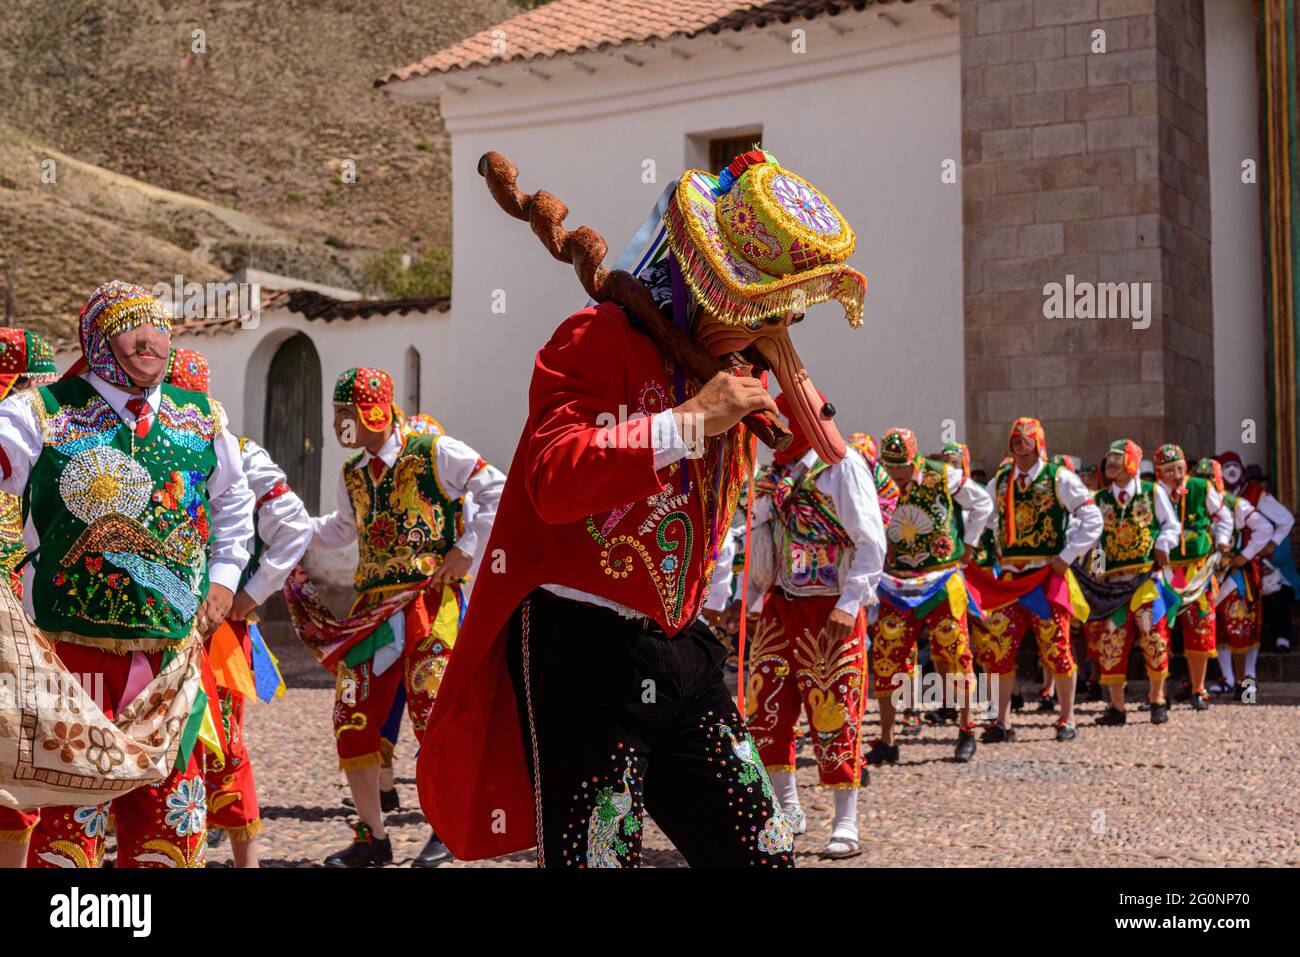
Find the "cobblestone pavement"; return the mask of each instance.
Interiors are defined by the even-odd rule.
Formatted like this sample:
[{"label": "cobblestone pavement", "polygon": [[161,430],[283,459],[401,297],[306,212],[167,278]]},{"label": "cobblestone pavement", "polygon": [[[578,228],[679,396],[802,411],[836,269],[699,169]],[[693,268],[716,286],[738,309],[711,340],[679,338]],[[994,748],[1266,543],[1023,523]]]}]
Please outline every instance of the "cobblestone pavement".
[{"label": "cobblestone pavement", "polygon": [[[799,866],[1115,866],[1300,865],[1300,685],[1262,685],[1259,704],[1216,703],[1208,712],[1194,713],[1186,704],[1173,707],[1168,725],[1154,727],[1137,707],[1141,687],[1130,687],[1129,725],[1117,729],[1090,726],[1103,705],[1089,702],[1079,708],[1079,739],[1064,745],[1053,741],[1053,715],[1016,715],[1018,738],[1013,744],[981,745],[973,763],[963,766],[951,761],[956,728],[928,728],[915,738],[903,737],[900,764],[872,771],[870,785],[861,792],[858,812],[865,853],[848,861],[823,861],[818,854],[828,838],[833,796],[817,787],[810,747],[801,751],[798,772],[811,830],[796,845]],[[275,705],[250,704],[247,729],[265,822],[262,853],[266,866],[312,866],[350,841],[349,812],[340,802],[348,791],[336,765],[330,725],[331,691],[318,688],[293,688]],[[414,744],[407,725],[397,754],[397,780],[403,809],[387,817],[398,866],[406,866],[428,837],[414,788]],[[646,866],[685,866],[660,832],[648,824],[643,858]],[[532,866],[531,852],[493,861],[443,866]],[[229,863],[229,843],[210,849],[209,865]],[[874,712],[866,722],[864,741],[879,732]]]}]

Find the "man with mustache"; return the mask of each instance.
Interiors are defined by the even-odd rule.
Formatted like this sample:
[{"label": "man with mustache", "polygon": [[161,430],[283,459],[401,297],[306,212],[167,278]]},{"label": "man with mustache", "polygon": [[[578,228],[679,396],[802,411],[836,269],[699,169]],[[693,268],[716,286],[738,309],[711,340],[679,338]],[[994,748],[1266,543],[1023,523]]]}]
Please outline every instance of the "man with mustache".
[{"label": "man with mustache", "polygon": [[782,809],[796,836],[807,831],[807,819],[799,798],[795,774],[797,724],[802,712],[807,714],[821,786],[833,789],[835,799],[830,838],[822,854],[833,859],[860,854],[856,792],[862,777],[861,724],[867,690],[865,610],[876,603],[875,585],[884,560],[885,544],[874,465],[856,446],[837,464],[827,464],[818,458],[783,392],[776,402],[796,438],[757,479],[757,496],[752,518],[753,554],[745,606],[751,611],[752,637],[747,656],[746,720]]},{"label": "man with mustache", "polygon": [[[1246,687],[1255,683],[1255,666],[1263,623],[1262,578],[1259,558],[1276,540],[1276,527],[1261,509],[1255,507],[1247,496],[1228,492],[1220,463],[1214,459],[1203,459],[1196,465],[1195,476],[1208,480],[1224,497],[1226,507],[1233,516],[1235,535],[1229,547],[1219,549],[1228,560],[1228,568],[1215,600],[1215,619],[1218,662],[1226,684],[1222,691],[1233,691],[1239,701]],[[1202,709],[1208,706],[1208,692],[1203,688],[1193,688],[1193,706]],[[1239,670],[1244,676],[1241,685],[1236,685],[1235,676]],[[1287,517],[1291,514],[1278,502],[1278,506]],[[1265,492],[1256,499],[1263,502]]]},{"label": "man with mustache", "polygon": [[[24,606],[71,675],[101,675],[104,716],[114,718],[162,673],[176,674],[176,684],[157,690],[159,708],[176,696],[198,701],[199,669],[173,669],[176,660],[202,661],[197,644],[208,638],[229,612],[251,539],[253,498],[242,471],[237,444],[219,402],[163,383],[170,353],[171,318],[164,304],[140,286],[114,280],[95,290],[78,317],[82,357],[60,381],[0,402],[0,491],[29,496],[26,538],[31,558],[24,572]],[[174,769],[163,779],[98,806],[44,806],[30,843],[30,866],[99,866],[108,814],[116,815],[119,866],[202,866],[206,835],[205,791],[197,751],[186,721],[154,729],[148,742],[177,739]],[[143,752],[95,738],[77,741],[78,726],[65,726],[65,741],[47,741],[42,747],[64,748],[70,765],[83,753],[102,779],[111,780],[149,765]]]},{"label": "man with mustache", "polygon": [[1103,467],[1108,484],[1093,495],[1104,521],[1095,564],[1081,574],[1081,580],[1095,583],[1106,593],[1090,600],[1091,617],[1084,627],[1090,658],[1094,651],[1101,670],[1100,682],[1109,688],[1110,703],[1096,724],[1115,727],[1126,723],[1124,692],[1129,654],[1136,639],[1142,652],[1150,685],[1148,696],[1152,724],[1164,723],[1169,718],[1164,686],[1168,675],[1169,643],[1165,619],[1154,614],[1158,593],[1152,578],[1152,568],[1166,569],[1182,528],[1163,487],[1139,478],[1142,450],[1135,442],[1123,438],[1111,444]]},{"label": "man with mustache", "polygon": [[[1049,462],[1044,429],[1038,419],[1023,416],[1013,424],[1008,443],[1009,460],[1000,467],[987,488],[995,503],[994,522],[997,562],[1003,578],[1011,582],[1035,576],[1050,564],[1049,576],[1066,576],[1073,561],[1087,552],[1099,539],[1102,528],[1101,515],[1089,492],[1073,471]],[[1008,722],[1014,689],[1016,657],[1023,636],[1032,628],[1042,660],[1052,667],[1061,713],[1056,726],[1056,740],[1064,742],[1077,737],[1073,717],[1075,664],[1070,642],[1071,613],[1058,606],[1030,608],[1021,599],[986,614],[985,619],[974,626],[976,657],[988,673],[998,676],[999,714],[980,737],[983,742],[996,743],[1015,739]]]},{"label": "man with mustache", "polygon": [[1194,694],[1204,705],[1205,677],[1209,659],[1217,656],[1215,611],[1212,601],[1215,571],[1219,563],[1219,555],[1231,549],[1234,520],[1222,494],[1209,479],[1188,475],[1187,463],[1182,448],[1167,442],[1157,450],[1154,460],[1157,478],[1167,493],[1182,528],[1177,546],[1170,553],[1170,566],[1165,573],[1166,579],[1180,595],[1181,605],[1175,620],[1181,624],[1183,641]]},{"label": "man with mustache", "polygon": [[[723,682],[724,649],[700,618],[717,558],[750,466],[749,437],[737,425],[747,413],[777,411],[761,380],[722,372],[693,382],[610,301],[570,315],[538,354],[530,389],[529,413],[460,639],[418,756],[421,804],[458,857],[475,859],[536,847],[543,866],[616,867],[640,864],[643,814],[648,812],[693,866],[790,866],[793,836],[745,723]],[[818,302],[837,298],[853,325],[859,324],[866,279],[842,263],[854,249],[854,233],[829,199],[757,149],[739,157],[718,175],[689,170],[664,193],[663,232],[651,219],[638,235],[667,237],[634,267],[678,327],[719,357],[755,348],[775,373],[819,459],[835,464],[847,451],[790,343],[787,328]]]},{"label": "man with mustache", "polygon": [[881,462],[901,492],[887,528],[888,549],[883,580],[884,596],[872,633],[873,694],[881,708],[881,736],[867,756],[868,764],[897,763],[900,751],[894,737],[898,698],[915,671],[912,662],[922,628],[928,632],[931,657],[937,672],[945,679],[945,698],[951,690],[959,727],[956,759],[962,763],[972,760],[976,747],[971,711],[974,680],[966,611],[966,592],[961,567],[973,563],[976,547],[994,507],[985,490],[969,481],[964,449],[953,449],[960,457],[957,466],[920,457],[915,435],[910,429],[892,428],[881,439]]}]

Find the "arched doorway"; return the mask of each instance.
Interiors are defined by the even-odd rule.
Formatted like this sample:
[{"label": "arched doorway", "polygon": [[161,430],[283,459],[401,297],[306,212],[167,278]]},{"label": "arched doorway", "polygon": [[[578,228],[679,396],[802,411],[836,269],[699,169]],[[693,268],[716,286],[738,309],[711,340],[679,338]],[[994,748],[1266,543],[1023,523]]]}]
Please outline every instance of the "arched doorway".
[{"label": "arched doorway", "polygon": [[285,471],[290,487],[299,495],[311,514],[319,513],[320,482],[323,440],[321,366],[318,353],[307,334],[296,333],[279,345],[271,361],[267,376],[263,437],[265,447],[272,458]]}]

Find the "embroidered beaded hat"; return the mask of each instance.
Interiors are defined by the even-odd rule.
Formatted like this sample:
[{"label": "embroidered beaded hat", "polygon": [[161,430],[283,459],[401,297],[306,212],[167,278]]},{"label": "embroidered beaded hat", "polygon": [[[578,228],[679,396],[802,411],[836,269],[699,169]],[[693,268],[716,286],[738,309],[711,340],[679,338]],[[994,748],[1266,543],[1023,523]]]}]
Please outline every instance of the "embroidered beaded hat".
[{"label": "embroidered beaded hat", "polygon": [[879,449],[876,441],[869,433],[857,432],[848,436],[847,443],[857,449],[873,462],[877,461],[879,457]]},{"label": "embroidered beaded hat", "polygon": [[87,368],[105,381],[128,389],[134,384],[118,363],[109,345],[109,338],[149,323],[163,331],[171,331],[172,318],[166,305],[144,287],[118,280],[113,280],[98,287],[83,306],[79,316],[79,338],[83,353],[82,357],[64,374],[65,378],[81,374]]},{"label": "embroidered beaded hat", "polygon": [[163,382],[179,388],[204,393],[209,392],[210,374],[208,362],[202,354],[194,350],[182,347],[174,347],[170,353],[167,371]]},{"label": "embroidered beaded hat", "polygon": [[48,342],[37,333],[4,326],[0,331],[0,399],[6,397],[19,379],[25,377],[39,386],[58,378],[53,351]]},{"label": "embroidered beaded hat", "polygon": [[1197,463],[1193,471],[1194,475],[1207,479],[1221,495],[1226,491],[1220,462],[1212,458],[1202,458]]},{"label": "embroidered beaded hat", "polygon": [[1122,455],[1124,473],[1130,480],[1141,472],[1142,449],[1134,441],[1127,439],[1121,439],[1111,443],[1107,453],[1118,453]]},{"label": "embroidered beaded hat", "polygon": [[696,169],[683,173],[664,212],[668,242],[697,301],[711,314],[727,324],[746,325],[833,299],[841,302],[851,327],[860,327],[867,281],[863,275],[842,263],[855,251],[855,233],[831,201],[805,180],[780,166],[771,154],[755,149],[739,156],[717,176]]},{"label": "embroidered beaded hat", "polygon": [[445,434],[445,430],[435,418],[425,413],[415,413],[405,420],[405,429],[410,434],[432,435],[440,436]]},{"label": "embroidered beaded hat", "polygon": [[1048,458],[1044,428],[1038,419],[1031,417],[1021,417],[1014,421],[1008,441],[1008,453],[1011,453],[1011,442],[1018,436],[1024,436],[1032,439],[1036,442],[1039,458],[1045,462]]},{"label": "embroidered beaded hat", "polygon": [[382,432],[393,423],[395,408],[393,404],[394,388],[391,376],[383,370],[366,367],[356,367],[342,372],[336,382],[333,395],[334,404],[350,405],[355,404],[358,408],[364,427],[373,432]]},{"label": "embroidered beaded hat", "polygon": [[1186,461],[1183,450],[1177,445],[1172,443],[1167,443],[1160,446],[1156,451],[1154,463],[1156,468],[1161,468],[1167,465]]},{"label": "embroidered beaded hat", "polygon": [[881,441],[881,452],[880,461],[887,466],[904,466],[916,459],[918,452],[918,442],[912,430],[904,428],[892,428],[886,432]]}]

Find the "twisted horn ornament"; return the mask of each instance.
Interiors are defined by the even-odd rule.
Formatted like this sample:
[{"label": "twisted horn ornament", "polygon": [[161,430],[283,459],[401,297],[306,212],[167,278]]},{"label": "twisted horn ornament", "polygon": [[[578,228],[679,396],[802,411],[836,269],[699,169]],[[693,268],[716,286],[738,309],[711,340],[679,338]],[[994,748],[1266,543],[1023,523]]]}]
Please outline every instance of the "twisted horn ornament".
[{"label": "twisted horn ornament", "polygon": [[[609,247],[603,238],[587,225],[570,232],[562,226],[569,209],[557,196],[541,190],[529,195],[517,187],[518,168],[499,152],[487,152],[480,159],[477,167],[495,201],[509,216],[526,221],[550,254],[559,261],[571,264],[588,296],[595,302],[613,301],[634,317],[663,353],[683,367],[689,375],[703,384],[719,372],[733,370],[711,354],[683,330],[665,319],[645,284],[625,270],[608,271],[601,265]],[[787,447],[794,438],[782,423],[765,413],[750,413],[742,421],[765,445],[778,450]]]}]

